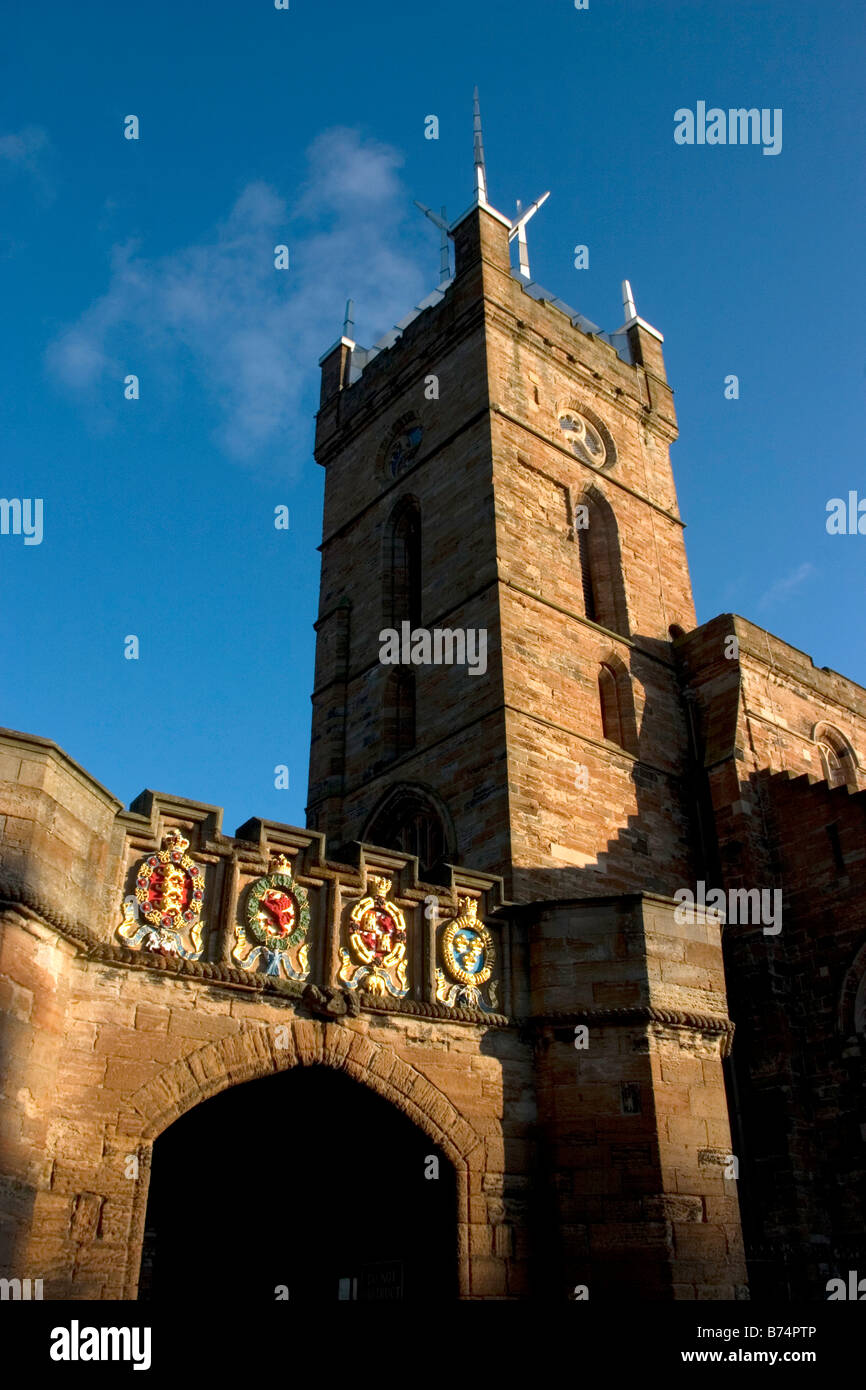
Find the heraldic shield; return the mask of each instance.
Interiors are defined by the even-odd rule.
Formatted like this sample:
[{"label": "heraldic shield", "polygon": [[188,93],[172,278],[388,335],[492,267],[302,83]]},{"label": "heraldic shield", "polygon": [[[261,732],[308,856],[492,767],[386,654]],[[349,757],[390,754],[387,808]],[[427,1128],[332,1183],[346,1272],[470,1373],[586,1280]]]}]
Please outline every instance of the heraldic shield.
[{"label": "heraldic shield", "polygon": [[495,963],[495,948],[492,935],[486,926],[477,919],[477,900],[467,897],[458,900],[459,916],[444,927],[440,940],[440,950],[445,969],[436,968],[436,1000],[450,1007],[467,1007],[489,1013],[495,1012],[498,1006],[496,984],[492,979]]},{"label": "heraldic shield", "polygon": [[204,925],[201,918],[204,890],[204,872],[188,855],[189,842],[178,829],[171,828],[164,836],[162,849],[143,860],[137,870],[135,892],[124,900],[122,921],[117,930],[118,937],[130,948],[197,961],[201,956]]},{"label": "heraldic shield", "polygon": [[406,928],[403,914],[387,896],[391,889],[391,881],[372,875],[367,883],[374,895],[363,897],[351,911],[349,931],[349,951],[344,946],[340,952],[342,963],[338,978],[352,990],[362,988],[368,993],[382,995],[388,993],[400,999],[408,993],[406,950]]},{"label": "heraldic shield", "polygon": [[290,859],[280,853],[271,859],[270,873],[250,885],[245,902],[244,920],[235,927],[236,941],[231,958],[244,969],[266,975],[300,981],[307,980],[309,973],[308,944],[307,940],[310,924],[309,896],[304,888],[294,882]]}]

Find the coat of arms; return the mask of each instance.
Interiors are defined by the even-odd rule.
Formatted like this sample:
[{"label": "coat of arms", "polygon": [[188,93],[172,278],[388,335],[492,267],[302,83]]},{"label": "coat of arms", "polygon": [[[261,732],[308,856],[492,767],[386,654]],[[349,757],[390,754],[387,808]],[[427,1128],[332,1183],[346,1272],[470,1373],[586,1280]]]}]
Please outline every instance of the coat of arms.
[{"label": "coat of arms", "polygon": [[[477,900],[467,897],[458,900],[459,916],[445,927],[441,936],[440,947],[445,970],[436,969],[436,999],[450,1007],[463,1006],[490,1013],[497,1009],[496,983],[491,980],[495,962],[495,948],[492,936],[487,927],[477,919]],[[486,999],[483,986],[487,986]]]},{"label": "coat of arms", "polygon": [[351,951],[341,948],[342,967],[338,977],[351,989],[362,987],[367,993],[383,995],[387,992],[400,999],[408,993],[405,921],[401,912],[387,897],[391,889],[391,881],[371,875],[369,883],[374,895],[363,897],[352,910],[350,920],[349,944]]},{"label": "coat of arms", "polygon": [[117,930],[118,935],[129,947],[198,961],[202,954],[202,938],[204,923],[200,920],[204,894],[204,872],[188,855],[189,842],[179,830],[172,828],[165,833],[162,850],[148,856],[138,867],[134,895],[125,898],[122,921]]},{"label": "coat of arms", "polygon": [[244,969],[295,980],[306,980],[309,974],[307,934],[310,926],[310,907],[306,890],[294,882],[290,860],[283,854],[272,857],[269,874],[251,884],[247,894],[243,923],[236,926],[236,942],[231,958]]}]

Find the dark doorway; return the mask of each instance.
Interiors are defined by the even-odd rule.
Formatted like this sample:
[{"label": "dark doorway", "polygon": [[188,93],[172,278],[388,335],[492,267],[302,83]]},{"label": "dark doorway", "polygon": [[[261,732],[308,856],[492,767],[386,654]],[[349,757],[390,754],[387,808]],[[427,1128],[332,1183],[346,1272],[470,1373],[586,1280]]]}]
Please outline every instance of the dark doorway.
[{"label": "dark doorway", "polygon": [[172,1302],[211,1289],[232,1289],[245,1300],[273,1302],[285,1288],[290,1302],[451,1300],[457,1297],[457,1216],[455,1171],[442,1152],[405,1115],[368,1088],[325,1066],[303,1067],[233,1087],[193,1108],[168,1128],[155,1142],[148,1202],[139,1299]]}]

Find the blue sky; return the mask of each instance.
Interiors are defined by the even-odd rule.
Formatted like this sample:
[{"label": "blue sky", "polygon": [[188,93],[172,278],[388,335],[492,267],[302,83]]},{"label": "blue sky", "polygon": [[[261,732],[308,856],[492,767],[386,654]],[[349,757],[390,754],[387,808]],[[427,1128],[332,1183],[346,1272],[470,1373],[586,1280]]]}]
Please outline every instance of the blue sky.
[{"label": "blue sky", "polygon": [[[700,621],[732,608],[830,666],[866,684],[863,613],[865,537],[826,534],[827,499],[866,489],[863,448],[866,351],[856,345],[864,296],[862,80],[865,30],[859,3],[727,3],[593,0],[584,12],[566,0],[398,4],[393,0],[293,0],[287,13],[262,0],[70,6],[53,0],[6,15],[0,115],[0,288],[7,348],[0,388],[4,438],[0,496],[44,499],[43,544],[0,535],[1,723],[54,739],[127,803],[145,786],[225,806],[228,832],[251,815],[304,824],[323,476],[311,456],[319,356],[339,334],[346,297],[355,298],[357,339],[369,345],[437,284],[439,235],[411,206],[415,198],[455,215],[471,201],[471,86],[481,87],[491,202],[506,212],[551,188],[551,198],[529,227],[533,276],[606,330],[621,325],[620,279],[631,278],[639,312],[662,331],[682,432],[672,452]],[[783,108],[783,152],[768,158],[756,147],[675,145],[674,111],[697,104]],[[273,270],[273,245],[291,246],[292,270]],[[141,399],[124,401],[123,378],[139,375]],[[573,269],[575,244],[590,246],[590,269]],[[273,529],[276,505],[290,507],[290,531]],[[123,659],[125,635],[141,639],[140,660]],[[140,117],[140,140],[122,138],[127,114]],[[424,117],[439,116],[440,140],[424,140]],[[290,789],[274,789],[275,765],[290,767]],[[740,400],[724,399],[727,374],[740,377]]]}]

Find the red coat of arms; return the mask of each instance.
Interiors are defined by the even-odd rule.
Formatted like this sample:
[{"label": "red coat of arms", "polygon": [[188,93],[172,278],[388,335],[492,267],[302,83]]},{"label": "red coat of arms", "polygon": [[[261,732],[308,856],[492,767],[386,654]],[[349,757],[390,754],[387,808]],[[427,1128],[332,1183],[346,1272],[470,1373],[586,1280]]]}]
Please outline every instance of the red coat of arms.
[{"label": "red coat of arms", "polygon": [[178,829],[172,828],[165,833],[162,850],[148,856],[138,867],[134,895],[125,899],[123,920],[117,933],[130,947],[192,959],[201,957],[203,925],[201,915],[204,896],[204,878],[202,870],[188,855],[189,842]]}]

